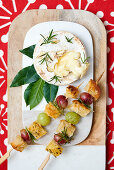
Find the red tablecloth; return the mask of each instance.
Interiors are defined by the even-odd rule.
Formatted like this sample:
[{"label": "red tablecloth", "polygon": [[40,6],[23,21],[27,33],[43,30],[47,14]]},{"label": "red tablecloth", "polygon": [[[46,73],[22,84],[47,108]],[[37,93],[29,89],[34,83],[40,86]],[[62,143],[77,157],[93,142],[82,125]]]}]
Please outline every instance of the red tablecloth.
[{"label": "red tablecloth", "polygon": [[[107,30],[108,42],[108,46],[107,50],[108,56],[107,71],[108,77],[107,75],[108,90],[107,111],[107,161],[106,165],[108,170],[114,169],[114,80],[113,76],[114,72],[114,0],[0,0],[0,104],[1,108],[0,121],[0,156],[4,155],[6,153],[7,147],[7,129],[8,131],[7,124],[7,54],[8,34],[9,26],[15,17],[24,11],[31,9],[80,9],[87,10],[94,13],[95,14],[101,19],[105,26]],[[7,161],[6,161],[1,165],[0,170],[6,170],[7,168]]]}]

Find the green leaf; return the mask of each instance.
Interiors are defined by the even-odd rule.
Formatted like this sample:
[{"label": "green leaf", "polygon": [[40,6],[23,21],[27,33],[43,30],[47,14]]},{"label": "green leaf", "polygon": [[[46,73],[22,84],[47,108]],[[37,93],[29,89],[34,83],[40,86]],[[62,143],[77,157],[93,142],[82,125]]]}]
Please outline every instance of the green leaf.
[{"label": "green leaf", "polygon": [[34,83],[30,83],[26,89],[25,88],[24,95],[24,99],[26,103],[26,106],[30,105],[29,104],[29,99],[30,93]]},{"label": "green leaf", "polygon": [[45,98],[48,103],[54,100],[58,91],[58,86],[52,85],[53,84],[48,84],[46,81],[43,88],[43,93]]},{"label": "green leaf", "polygon": [[33,58],[33,55],[34,49],[36,45],[31,45],[33,46],[30,46],[21,50],[19,50],[21,53],[31,58]]},{"label": "green leaf", "polygon": [[43,92],[44,80],[43,80],[40,78],[39,80],[35,82],[32,88],[30,93],[29,100],[30,110],[36,106],[40,103],[43,97]]},{"label": "green leaf", "polygon": [[35,69],[34,68],[33,64],[32,66],[29,66],[24,68],[18,72],[18,73],[13,80],[11,85],[9,86],[12,87],[17,87],[22,85],[31,83],[36,81],[40,78],[38,74],[37,74]]}]

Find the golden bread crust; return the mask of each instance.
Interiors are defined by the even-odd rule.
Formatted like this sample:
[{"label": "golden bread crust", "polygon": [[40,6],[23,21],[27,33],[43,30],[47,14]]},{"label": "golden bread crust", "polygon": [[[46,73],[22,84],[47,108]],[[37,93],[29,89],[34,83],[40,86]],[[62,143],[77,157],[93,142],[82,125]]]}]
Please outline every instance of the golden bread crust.
[{"label": "golden bread crust", "polygon": [[93,96],[95,101],[99,99],[101,92],[100,88],[99,87],[94,80],[90,79],[90,80],[87,85],[86,85],[84,89],[86,90],[84,91],[86,91]]},{"label": "golden bread crust", "polygon": [[79,92],[78,88],[71,85],[69,85],[66,89],[66,97],[69,98],[77,98],[79,93]]},{"label": "golden bread crust", "polygon": [[74,100],[71,105],[70,104],[68,108],[72,111],[76,112],[78,114],[83,117],[87,116],[90,112],[91,110],[85,106],[85,105],[81,103],[77,100]]},{"label": "golden bread crust", "polygon": [[11,146],[16,150],[21,152],[28,146],[26,142],[22,139],[20,135],[17,135],[14,141],[12,143],[11,141]]},{"label": "golden bread crust", "polygon": [[28,129],[36,139],[38,139],[46,134],[47,132],[39,123],[38,124],[36,120],[35,122],[34,122],[30,125]]},{"label": "golden bread crust", "polygon": [[63,151],[63,148],[53,140],[47,145],[46,150],[46,151],[50,152],[52,154],[56,157],[60,155]]},{"label": "golden bread crust", "polygon": [[61,115],[61,112],[50,102],[46,105],[45,110],[44,112],[48,114],[47,115],[51,117],[56,119],[58,117]]},{"label": "golden bread crust", "polygon": [[60,124],[58,126],[56,131],[57,133],[61,133],[61,131],[64,131],[64,128],[68,131],[66,132],[69,137],[73,136],[74,133],[76,129],[76,126],[73,125],[65,120],[60,120]]}]

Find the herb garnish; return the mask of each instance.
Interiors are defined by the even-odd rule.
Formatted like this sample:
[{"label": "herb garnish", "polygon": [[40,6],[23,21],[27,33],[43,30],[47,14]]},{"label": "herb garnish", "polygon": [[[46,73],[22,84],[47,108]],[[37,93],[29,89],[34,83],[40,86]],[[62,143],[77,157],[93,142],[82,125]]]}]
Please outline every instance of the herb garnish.
[{"label": "herb garnish", "polygon": [[48,66],[47,62],[49,62],[48,59],[52,61],[53,61],[48,53],[48,52],[40,56],[40,57],[44,56],[44,58],[39,61],[40,65],[44,63],[45,62],[46,62],[46,66]]},{"label": "herb garnish", "polygon": [[54,76],[50,79],[51,80],[47,82],[51,82],[51,81],[55,80],[55,81],[54,85],[58,80],[61,84],[60,78],[61,80],[61,77],[56,75]]},{"label": "herb garnish", "polygon": [[33,143],[35,139],[36,141],[36,139],[32,134],[27,128],[28,127],[25,128],[29,135],[31,140],[32,140]]},{"label": "herb garnish", "polygon": [[60,132],[62,133],[57,134],[57,135],[62,138],[58,141],[58,143],[62,141],[64,138],[65,141],[65,145],[66,143],[70,143],[70,142],[73,138],[73,136],[69,137],[67,133],[67,127],[66,129],[65,126],[63,131]]},{"label": "herb garnish", "polygon": [[67,41],[67,42],[72,43],[72,39],[75,37],[69,38],[65,36],[65,37]]},{"label": "herb garnish", "polygon": [[87,60],[91,57],[87,57],[86,59],[85,54],[86,53],[83,53],[84,57],[84,61],[81,56],[81,60],[83,64],[87,63]]},{"label": "herb garnish", "polygon": [[41,34],[39,35],[41,35],[43,39],[43,43],[39,46],[41,46],[45,44],[49,44],[50,43],[54,44],[58,43],[54,41],[54,37],[55,38],[57,34],[54,34],[53,36],[53,30],[52,28],[51,32],[50,32],[48,37],[46,38]]},{"label": "herb garnish", "polygon": [[84,106],[90,109],[91,108],[90,105],[85,104],[79,97],[78,100],[78,101],[83,104],[84,104]]},{"label": "herb garnish", "polygon": [[64,109],[60,108],[57,103],[55,99],[54,101],[50,102],[61,112],[59,113],[64,114]]}]

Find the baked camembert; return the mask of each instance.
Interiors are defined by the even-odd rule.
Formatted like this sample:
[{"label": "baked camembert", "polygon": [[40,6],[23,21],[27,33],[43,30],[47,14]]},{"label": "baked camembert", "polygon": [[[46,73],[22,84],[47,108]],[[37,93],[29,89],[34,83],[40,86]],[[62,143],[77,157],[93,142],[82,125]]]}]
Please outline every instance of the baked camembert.
[{"label": "baked camembert", "polygon": [[34,60],[34,65],[37,72],[41,77],[43,79],[48,82],[52,84],[61,85],[65,85],[71,83],[76,80],[80,79],[84,76],[88,69],[89,63],[88,63],[86,54],[85,49],[83,45],[79,39],[74,35],[73,34],[68,32],[62,31],[53,32],[53,29],[49,34],[48,36],[44,35],[41,34],[41,38],[39,42],[37,44],[35,48],[33,56]]}]

